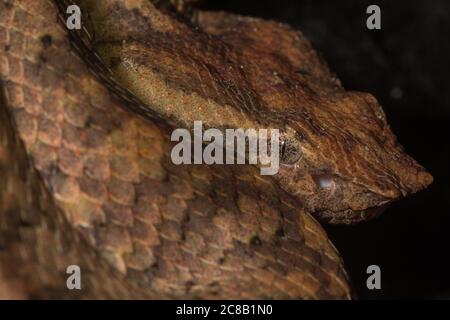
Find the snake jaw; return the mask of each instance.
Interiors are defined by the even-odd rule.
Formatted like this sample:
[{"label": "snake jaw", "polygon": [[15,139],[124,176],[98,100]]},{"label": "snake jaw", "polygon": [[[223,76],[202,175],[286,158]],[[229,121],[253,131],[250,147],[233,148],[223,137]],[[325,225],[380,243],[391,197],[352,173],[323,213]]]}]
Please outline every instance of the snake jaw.
[{"label": "snake jaw", "polygon": [[[290,179],[297,179],[295,183],[288,186],[286,190],[290,193],[295,195],[298,200],[317,218],[322,221],[333,224],[354,224],[373,219],[381,215],[386,209],[390,203],[397,198],[393,197],[389,198],[379,194],[370,191],[363,186],[346,181],[339,177],[328,173],[319,173],[311,175],[307,173],[296,174],[295,169],[283,167],[280,171],[279,183],[286,188],[286,181]],[[282,177],[287,174],[291,177],[290,178]],[[400,193],[396,195],[400,198]]]},{"label": "snake jaw", "polygon": [[374,207],[363,210],[359,210],[355,211],[351,210],[345,210],[336,212],[328,211],[327,210],[315,213],[315,217],[324,222],[331,224],[352,225],[371,220],[376,218],[383,214],[390,205],[387,204],[376,207]]},{"label": "snake jaw", "polygon": [[[302,155],[294,164],[282,164],[277,179],[281,187],[295,196],[314,215],[321,220],[335,224],[351,224],[372,219],[382,214],[390,203],[424,189],[432,183],[433,177],[413,159],[404,153],[402,147],[396,142],[395,137],[380,145],[374,144],[369,148],[363,144],[355,144],[347,153],[341,152],[346,148],[336,148],[331,160],[317,157],[323,154],[320,149],[322,145],[330,145],[331,142],[324,142],[313,145],[305,140],[297,141],[300,149],[298,153]],[[333,138],[333,144],[343,143]],[[389,137],[394,135],[388,130]]]},{"label": "snake jaw", "polygon": [[372,186],[368,186],[359,182],[355,179],[344,179],[338,175],[322,172],[311,174],[294,166],[289,167],[281,166],[278,178],[280,185],[290,193],[295,195],[315,217],[323,221],[335,224],[352,224],[373,219],[379,216],[385,211],[389,204],[401,198],[419,191],[429,185],[432,181],[432,177],[427,173],[419,173],[418,183],[405,187],[405,184],[399,185],[390,184],[391,188],[384,189],[379,187],[379,184]]}]

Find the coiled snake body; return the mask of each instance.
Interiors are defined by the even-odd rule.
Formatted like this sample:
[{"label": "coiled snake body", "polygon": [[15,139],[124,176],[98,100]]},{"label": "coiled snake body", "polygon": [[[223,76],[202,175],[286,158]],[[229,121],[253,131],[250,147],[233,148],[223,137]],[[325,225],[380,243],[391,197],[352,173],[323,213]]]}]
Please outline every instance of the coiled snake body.
[{"label": "coiled snake body", "polygon": [[[0,116],[0,298],[310,298],[352,298],[349,281],[338,253],[310,212],[331,222],[352,222],[367,218],[371,211],[400,196],[420,190],[432,181],[428,173],[404,153],[387,126],[382,110],[370,95],[345,92],[304,38],[284,25],[221,13],[194,12],[190,23],[173,17],[166,4],[157,7],[145,0],[74,1],[84,10],[83,31],[69,32],[60,21],[70,1],[0,0],[0,72],[2,91]],[[170,133],[174,126],[189,127],[193,120],[205,120],[207,127],[281,127],[286,144],[292,148],[278,177],[262,177],[254,166],[174,166],[170,159]],[[67,290],[65,269],[70,265],[79,265],[82,271],[82,290]]]}]

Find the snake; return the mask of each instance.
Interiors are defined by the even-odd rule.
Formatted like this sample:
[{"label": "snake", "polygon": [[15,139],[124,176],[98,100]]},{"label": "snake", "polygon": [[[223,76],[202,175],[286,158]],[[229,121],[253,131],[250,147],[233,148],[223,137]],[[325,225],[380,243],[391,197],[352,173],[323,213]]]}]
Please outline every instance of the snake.
[{"label": "snake", "polygon": [[[347,91],[302,33],[282,23],[223,12],[204,11],[195,6],[197,1],[103,0],[0,0],[0,299],[352,299],[356,296],[342,259],[320,223],[353,224],[377,217],[391,202],[424,189],[432,182],[432,176],[403,150],[389,126],[382,108],[372,94]],[[221,131],[231,128],[280,129],[280,171],[275,176],[262,176],[255,165],[174,165],[171,160],[171,134],[175,128],[191,128],[195,120],[202,120],[205,126]],[[75,3],[82,12],[82,29],[67,29],[67,8]],[[82,290],[67,289],[67,267],[77,264],[81,271]]]}]

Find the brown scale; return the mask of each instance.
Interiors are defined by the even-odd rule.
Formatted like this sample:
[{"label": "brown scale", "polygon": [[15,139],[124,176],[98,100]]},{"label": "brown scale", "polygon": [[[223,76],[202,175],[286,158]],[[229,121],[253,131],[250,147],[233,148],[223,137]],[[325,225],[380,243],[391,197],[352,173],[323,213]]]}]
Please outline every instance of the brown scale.
[{"label": "brown scale", "polygon": [[[167,128],[143,119],[135,114],[123,110],[123,102],[116,99],[73,51],[66,31],[60,23],[56,6],[50,1],[19,0],[0,2],[0,75],[2,94],[0,107],[0,263],[0,298],[219,298],[351,298],[351,291],[342,261],[321,227],[302,207],[297,200],[278,188],[275,181],[260,176],[258,168],[249,166],[173,166],[169,158],[170,148]],[[66,267],[74,263],[82,268],[82,291],[66,290]]]}]

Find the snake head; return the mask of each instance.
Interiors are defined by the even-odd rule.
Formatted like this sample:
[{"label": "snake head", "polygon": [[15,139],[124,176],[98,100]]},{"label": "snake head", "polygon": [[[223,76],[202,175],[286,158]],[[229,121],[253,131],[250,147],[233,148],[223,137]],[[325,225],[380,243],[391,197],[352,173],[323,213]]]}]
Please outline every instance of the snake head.
[{"label": "snake head", "polygon": [[[423,189],[433,181],[431,175],[405,152],[390,129],[383,110],[371,94],[346,91],[309,43],[301,34],[282,24],[223,13],[198,13],[196,22],[200,30],[164,14],[147,1],[124,1],[110,0],[106,10],[95,1],[87,8],[93,23],[96,40],[93,46],[113,73],[117,83],[126,88],[142,102],[133,107],[143,115],[156,114],[164,119],[171,119],[181,127],[190,127],[194,121],[201,120],[211,128],[279,128],[281,133],[280,170],[274,177],[282,188],[299,199],[306,208],[317,216],[334,223],[353,223],[374,217],[390,202]],[[114,81],[113,90],[118,87]]]},{"label": "snake head", "polygon": [[385,114],[374,97],[366,93],[347,92],[332,98],[332,103],[320,104],[310,113],[294,111],[288,125],[281,136],[280,155],[280,170],[276,178],[284,189],[298,198],[312,212],[318,217],[332,223],[343,223],[348,224],[370,219],[380,214],[388,204],[395,200],[426,188],[433,180],[432,176],[412,158],[406,154],[387,124]]}]

